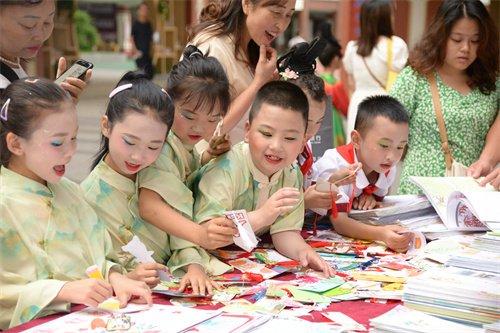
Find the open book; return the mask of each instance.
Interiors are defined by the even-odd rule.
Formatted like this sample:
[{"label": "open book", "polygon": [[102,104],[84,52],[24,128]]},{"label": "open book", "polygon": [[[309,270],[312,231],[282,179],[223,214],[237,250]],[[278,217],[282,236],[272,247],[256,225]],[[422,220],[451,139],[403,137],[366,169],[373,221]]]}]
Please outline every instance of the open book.
[{"label": "open book", "polygon": [[494,188],[489,184],[484,187],[479,186],[478,182],[474,179],[470,177],[410,177],[411,181],[421,188],[448,229],[459,230],[500,230],[500,192],[494,190]]}]

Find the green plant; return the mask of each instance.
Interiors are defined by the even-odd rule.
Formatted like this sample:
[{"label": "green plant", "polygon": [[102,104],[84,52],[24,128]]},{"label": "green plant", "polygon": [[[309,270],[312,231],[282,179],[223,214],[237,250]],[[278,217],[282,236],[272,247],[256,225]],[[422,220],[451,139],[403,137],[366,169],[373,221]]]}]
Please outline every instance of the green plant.
[{"label": "green plant", "polygon": [[77,9],[74,13],[73,17],[76,27],[76,31],[79,44],[80,50],[85,51],[91,51],[100,41],[100,37],[99,33],[93,24],[91,16],[85,11]]}]

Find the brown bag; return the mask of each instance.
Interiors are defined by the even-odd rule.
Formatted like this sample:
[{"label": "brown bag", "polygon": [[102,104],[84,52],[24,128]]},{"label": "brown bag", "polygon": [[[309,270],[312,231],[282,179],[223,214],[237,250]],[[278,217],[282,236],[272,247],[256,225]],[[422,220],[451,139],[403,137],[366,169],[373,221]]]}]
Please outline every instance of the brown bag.
[{"label": "brown bag", "polygon": [[453,177],[466,176],[467,172],[467,168],[462,164],[454,160],[450,149],[447,134],[446,128],[442,112],[438,89],[436,80],[433,73],[428,75],[428,79],[430,87],[435,114],[439,129],[441,142],[441,147],[443,151],[445,158],[446,167],[445,176],[448,177]]}]

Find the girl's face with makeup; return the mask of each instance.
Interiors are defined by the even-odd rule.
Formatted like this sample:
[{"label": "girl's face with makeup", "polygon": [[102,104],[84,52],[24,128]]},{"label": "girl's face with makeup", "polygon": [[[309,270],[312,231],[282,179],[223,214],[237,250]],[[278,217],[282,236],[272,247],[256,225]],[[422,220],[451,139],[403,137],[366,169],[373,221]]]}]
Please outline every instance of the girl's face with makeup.
[{"label": "girl's face with makeup", "polygon": [[188,146],[193,146],[201,140],[205,138],[208,142],[214,133],[216,127],[222,116],[218,103],[215,104],[215,109],[211,110],[209,105],[205,104],[197,105],[199,101],[193,100],[185,102],[175,102],[175,109],[174,122],[172,126],[172,130],[182,143]]},{"label": "girl's face with makeup", "polygon": [[78,129],[76,109],[72,102],[66,102],[61,104],[60,109],[49,114],[41,118],[29,138],[19,138],[22,153],[18,158],[22,161],[16,165],[22,165],[22,170],[15,171],[42,184],[58,182],[65,173],[65,167],[70,161],[76,150],[76,137]]},{"label": "girl's face with makeup", "polygon": [[316,135],[323,121],[325,115],[326,107],[326,101],[321,101],[319,102],[310,97],[309,94],[305,93],[308,99],[309,106],[308,123],[306,135],[306,139],[309,140]]},{"label": "girl's face with makeup", "polygon": [[122,120],[113,124],[109,123],[106,116],[103,117],[101,124],[103,135],[109,139],[109,152],[104,161],[115,171],[128,178],[135,180],[135,175],[141,170],[149,166],[158,158],[164,143],[168,129],[166,124],[153,116],[151,111],[143,114],[132,111],[128,111]]},{"label": "girl's face with makeup", "polygon": [[404,123],[395,123],[385,117],[377,116],[373,121],[372,125],[362,133],[353,130],[352,138],[353,144],[356,149],[358,160],[363,164],[363,170],[367,175],[373,171],[377,173],[385,173],[400,160],[408,139],[408,124]]},{"label": "girl's face with makeup", "polygon": [[13,5],[3,6],[0,10],[0,45],[1,55],[9,60],[14,61],[17,57],[28,59],[35,57],[40,49],[44,41],[48,39],[52,32],[54,26],[55,4],[55,0],[44,0],[40,3],[35,5]]}]

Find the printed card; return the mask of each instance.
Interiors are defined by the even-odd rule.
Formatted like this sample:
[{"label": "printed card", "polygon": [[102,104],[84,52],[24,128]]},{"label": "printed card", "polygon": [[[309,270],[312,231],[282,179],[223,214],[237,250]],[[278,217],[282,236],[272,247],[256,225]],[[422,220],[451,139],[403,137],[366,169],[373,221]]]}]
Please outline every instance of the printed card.
[{"label": "printed card", "polygon": [[250,252],[258,245],[258,241],[250,225],[248,216],[246,210],[236,210],[232,211],[227,211],[225,214],[226,217],[234,222],[238,229],[239,237],[232,237],[236,245],[248,252]]},{"label": "printed card", "polygon": [[228,261],[228,264],[238,269],[243,272],[258,274],[262,275],[263,279],[269,279],[281,273],[268,268],[263,264],[258,263],[253,261],[246,258],[239,259],[233,260]]}]

